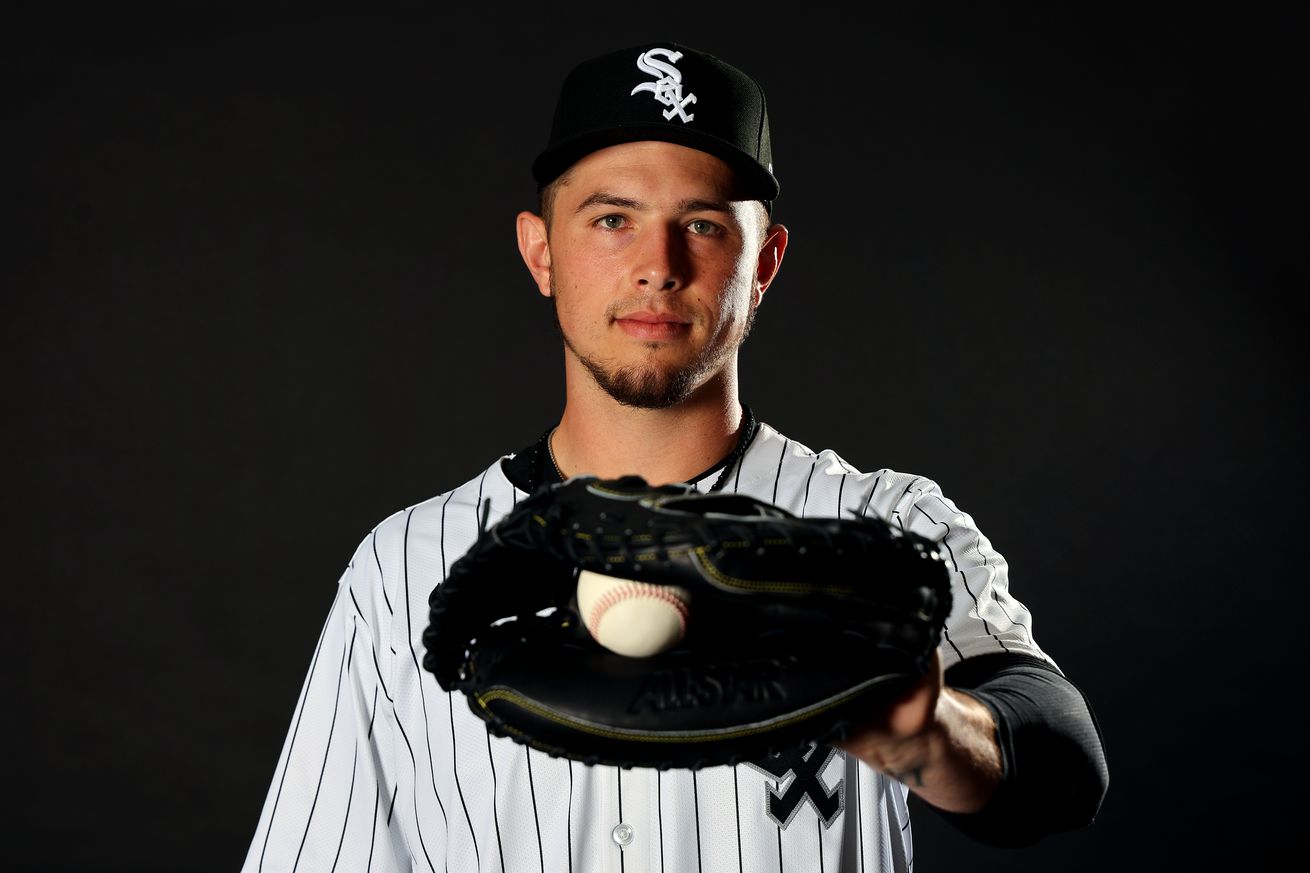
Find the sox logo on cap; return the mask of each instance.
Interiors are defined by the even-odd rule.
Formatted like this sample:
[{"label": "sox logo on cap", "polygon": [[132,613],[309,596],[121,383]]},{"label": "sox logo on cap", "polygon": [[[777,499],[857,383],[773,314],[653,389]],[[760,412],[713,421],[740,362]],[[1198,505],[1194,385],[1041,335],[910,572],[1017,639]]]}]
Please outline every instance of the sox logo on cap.
[{"label": "sox logo on cap", "polygon": [[767,108],[760,82],[717,57],[679,43],[666,40],[638,44],[590,58],[574,66],[564,79],[555,108],[548,142],[532,163],[532,174],[540,190],[549,185],[580,159],[596,150],[634,141],[662,140],[706,152],[726,161],[738,175],[743,198],[760,200],[770,212],[780,189],[773,171]]},{"label": "sox logo on cap", "polygon": [[[686,113],[685,108],[689,105],[697,102],[696,94],[689,94],[684,97],[682,93],[682,73],[673,65],[684,56],[681,52],[663,48],[653,48],[639,55],[636,65],[645,73],[657,77],[657,81],[640,83],[629,93],[635,96],[638,92],[647,91],[652,93],[656,101],[670,108],[662,113],[665,120],[671,120],[676,115],[685,123],[694,119],[695,115]],[[667,62],[658,59],[659,54],[667,58]]]}]

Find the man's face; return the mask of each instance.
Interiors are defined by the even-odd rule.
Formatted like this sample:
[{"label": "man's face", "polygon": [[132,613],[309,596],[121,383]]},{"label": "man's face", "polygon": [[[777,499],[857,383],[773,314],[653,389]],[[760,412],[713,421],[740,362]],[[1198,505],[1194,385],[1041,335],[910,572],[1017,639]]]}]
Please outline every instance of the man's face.
[{"label": "man's face", "polygon": [[758,297],[757,271],[764,232],[763,211],[756,201],[741,200],[732,171],[723,161],[706,153],[668,143],[648,141],[618,145],[592,153],[573,166],[556,188],[550,225],[548,288],[569,355],[609,394],[624,405],[661,409],[681,402],[731,362],[747,332]]}]

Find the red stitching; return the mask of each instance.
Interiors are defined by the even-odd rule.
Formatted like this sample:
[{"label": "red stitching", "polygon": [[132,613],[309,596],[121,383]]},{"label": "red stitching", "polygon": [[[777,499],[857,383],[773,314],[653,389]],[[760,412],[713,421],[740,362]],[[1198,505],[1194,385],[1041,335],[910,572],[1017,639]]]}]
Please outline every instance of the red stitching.
[{"label": "red stitching", "polygon": [[588,627],[594,637],[599,637],[599,623],[605,612],[617,603],[641,595],[651,596],[673,606],[678,616],[681,636],[685,636],[688,612],[686,603],[680,598],[665,587],[635,582],[626,582],[611,588],[599,597],[589,614]]}]

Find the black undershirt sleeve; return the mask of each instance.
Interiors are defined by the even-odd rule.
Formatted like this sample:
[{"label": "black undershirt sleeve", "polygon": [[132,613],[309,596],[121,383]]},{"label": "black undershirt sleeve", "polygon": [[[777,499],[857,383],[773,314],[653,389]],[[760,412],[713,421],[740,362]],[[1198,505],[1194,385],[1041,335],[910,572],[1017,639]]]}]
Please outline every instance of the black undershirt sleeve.
[{"label": "black undershirt sleeve", "polygon": [[1048,835],[1090,825],[1098,811],[1108,786],[1108,772],[1100,730],[1090,706],[1080,690],[1051,665],[1035,657],[1010,652],[964,659],[946,672],[946,685],[971,695],[987,706],[995,719],[1004,779],[987,807],[977,813],[963,814],[935,810],[962,832],[983,843],[1004,847],[1028,846]]}]

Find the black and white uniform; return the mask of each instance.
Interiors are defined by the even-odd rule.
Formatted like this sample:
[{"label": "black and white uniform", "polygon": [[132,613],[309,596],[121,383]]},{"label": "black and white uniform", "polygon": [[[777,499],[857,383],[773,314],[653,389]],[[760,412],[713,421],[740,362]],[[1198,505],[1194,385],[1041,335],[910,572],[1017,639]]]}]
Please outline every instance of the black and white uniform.
[{"label": "black and white uniform", "polygon": [[[243,870],[360,873],[364,871],[507,871],[511,873],[687,871],[909,871],[913,850],[905,786],[825,746],[787,760],[690,771],[622,770],[555,759],[489,733],[461,695],[446,694],[421,666],[428,594],[477,537],[481,502],[489,497],[492,524],[528,494],[512,483],[500,461],[456,489],[394,514],[365,537],[339,582],[338,593],[318,642]],[[944,665],[999,651],[1025,654],[1052,663],[1034,640],[1029,612],[1008,590],[1007,563],[970,519],[927,478],[886,470],[861,473],[832,451],[816,452],[761,423],[721,487],[770,501],[800,516],[877,516],[942,543],[952,569],[954,604],[941,647]],[[694,484],[709,491],[712,476]]]}]

